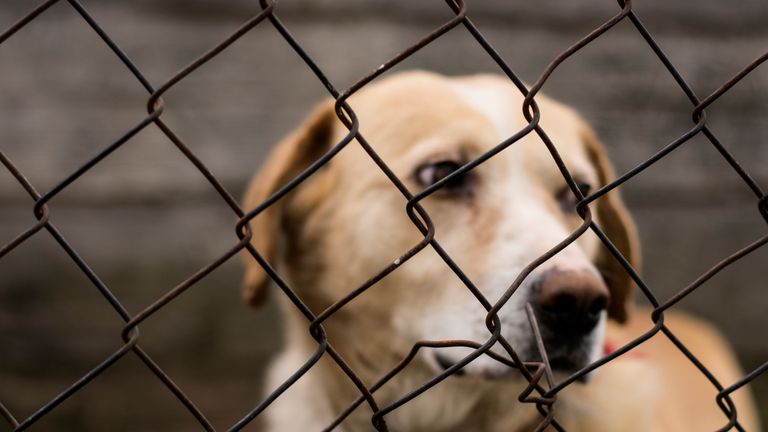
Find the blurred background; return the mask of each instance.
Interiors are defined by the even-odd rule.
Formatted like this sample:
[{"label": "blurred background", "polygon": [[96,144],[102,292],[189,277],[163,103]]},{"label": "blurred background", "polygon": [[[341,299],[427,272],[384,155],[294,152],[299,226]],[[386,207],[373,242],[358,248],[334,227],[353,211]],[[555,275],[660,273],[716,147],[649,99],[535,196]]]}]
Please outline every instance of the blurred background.
[{"label": "blurred background", "polygon": [[[137,312],[235,245],[234,216],[221,198],[162,133],[150,126],[50,201],[51,220],[132,314]],[[147,93],[66,1],[61,1],[0,46],[0,148],[43,193],[144,118]],[[121,346],[122,320],[44,230],[0,260],[0,401],[22,420]],[[292,129],[327,93],[272,26],[264,22],[167,93],[163,118],[225,186],[238,197],[272,144]],[[644,246],[644,277],[659,299],[664,301],[723,258],[766,234],[753,194],[705,139],[698,137],[621,188],[638,223]],[[253,312],[239,300],[240,261],[233,259],[141,325],[143,347],[220,429],[230,426],[261,400],[261,370],[279,342],[274,306]],[[576,107],[597,129],[621,174],[691,129],[691,104],[630,23],[623,22],[560,66],[542,91]],[[443,1],[369,0],[283,0],[277,14],[338,88],[345,88],[453,16]],[[768,4],[763,0],[677,2],[645,0],[634,7],[674,64],[700,97],[707,95],[768,48]],[[259,10],[256,0],[82,1],[84,5],[155,86],[224,38]],[[555,56],[620,10],[613,0],[554,1],[468,0],[469,16],[521,77],[532,83]],[[130,354],[35,425],[31,430],[198,431],[199,425],[140,361]],[[768,360],[766,270],[767,249],[761,249],[725,270],[678,306],[715,322],[733,343],[747,371]],[[707,110],[712,130],[762,187],[768,187],[768,70],[756,70]],[[499,70],[461,26],[405,61],[397,70],[423,68],[451,75]],[[5,169],[0,168],[0,246],[35,223],[29,197]],[[28,0],[4,0],[0,6],[0,29],[5,29],[35,5]],[[768,377],[762,376],[753,385],[761,407],[768,407]]]}]

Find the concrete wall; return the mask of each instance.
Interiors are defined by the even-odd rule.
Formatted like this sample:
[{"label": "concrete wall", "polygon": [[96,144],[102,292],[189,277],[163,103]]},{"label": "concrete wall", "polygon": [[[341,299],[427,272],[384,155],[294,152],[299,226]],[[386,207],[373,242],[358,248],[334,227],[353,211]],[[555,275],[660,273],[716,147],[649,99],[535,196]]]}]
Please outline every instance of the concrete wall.
[{"label": "concrete wall", "polygon": [[[132,313],[139,311],[234,244],[233,215],[204,179],[158,130],[148,128],[51,201],[51,219]],[[0,147],[43,192],[145,117],[146,92],[64,1],[0,46]],[[0,261],[0,399],[22,419],[120,346],[118,316],[44,231]],[[326,93],[274,29],[265,22],[167,94],[164,118],[233,194],[239,195],[271,145],[289,131]],[[765,234],[765,223],[756,210],[756,199],[706,140],[697,138],[622,188],[644,239],[645,278],[660,300],[667,299],[719,260]],[[220,428],[230,424],[259,401],[259,370],[276,345],[274,312],[252,313],[238,301],[239,262],[230,262],[143,325],[143,345]],[[578,108],[595,126],[622,173],[690,129],[690,103],[629,22],[624,22],[561,66],[543,91]],[[280,16],[337,87],[345,88],[452,16],[441,1],[284,0],[279,5]],[[635,7],[676,67],[702,97],[766,50],[768,7],[762,0],[682,2],[646,0]],[[235,0],[220,6],[213,0],[84,1],[85,5],[155,86],[222,39],[259,9],[254,1]],[[532,83],[553,57],[619,10],[615,2],[605,0],[516,2],[488,0],[469,3],[469,15],[522,78]],[[193,430],[195,423],[135,358],[126,358],[42,422],[38,429],[105,430],[105,421],[112,430]],[[715,321],[736,347],[746,365],[753,368],[768,357],[765,281],[766,250],[760,250],[717,276],[679,306]],[[768,74],[759,69],[708,110],[711,128],[760,185],[768,186]],[[461,27],[407,60],[398,69],[424,68],[450,74],[496,71],[496,66]],[[0,168],[0,245],[34,223],[29,199],[6,171]],[[6,27],[31,7],[30,1],[5,0],[0,7],[0,28]],[[766,377],[756,383],[767,407]]]}]

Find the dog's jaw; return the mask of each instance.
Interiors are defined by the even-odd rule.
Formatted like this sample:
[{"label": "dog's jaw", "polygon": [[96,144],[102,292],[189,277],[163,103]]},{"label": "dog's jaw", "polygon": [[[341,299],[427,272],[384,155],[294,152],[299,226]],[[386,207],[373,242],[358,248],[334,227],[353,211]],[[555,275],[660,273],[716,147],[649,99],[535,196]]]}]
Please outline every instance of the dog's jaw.
[{"label": "dog's jaw", "polygon": [[[607,319],[604,312],[595,330],[568,346],[552,338],[545,337],[543,341],[547,352],[547,361],[558,380],[563,379],[572,374],[577,372],[600,358],[603,352],[605,331]],[[485,355],[474,360],[465,366],[454,371],[451,376],[458,379],[514,382],[523,379],[519,371],[514,367],[509,365],[513,362],[508,356],[501,353],[495,348],[493,352],[506,359],[506,363]],[[435,373],[442,373],[458,364],[472,352],[470,349],[439,349],[431,351],[425,356],[425,362],[432,368]],[[538,348],[536,340],[531,336],[527,344],[519,347],[517,353],[523,362],[539,362],[543,361]],[[587,382],[595,372],[591,372],[578,378],[579,382]]]},{"label": "dog's jaw", "polygon": [[[576,338],[569,343],[561,338],[545,330],[542,336],[547,356],[548,363],[555,374],[561,379],[579,371],[599,359],[603,353],[607,315],[604,310],[594,330],[580,338]],[[528,347],[528,358],[532,361],[543,361],[535,341]],[[578,377],[580,382],[587,382],[595,372]]]}]

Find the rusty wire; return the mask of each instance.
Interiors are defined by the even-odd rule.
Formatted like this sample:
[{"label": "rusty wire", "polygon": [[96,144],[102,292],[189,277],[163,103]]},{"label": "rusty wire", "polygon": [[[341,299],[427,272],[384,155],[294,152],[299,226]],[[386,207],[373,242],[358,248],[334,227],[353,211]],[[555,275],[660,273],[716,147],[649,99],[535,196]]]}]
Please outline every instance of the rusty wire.
[{"label": "rusty wire", "polygon": [[[0,248],[0,258],[43,230],[48,232],[110,304],[125,323],[121,333],[123,344],[99,364],[27,418],[19,420],[0,402],[0,416],[16,431],[26,430],[129,353],[136,355],[192,415],[205,431],[216,430],[205,415],[141,347],[139,325],[241,251],[247,250],[306,318],[309,332],[317,342],[317,350],[294,374],[227,430],[234,432],[246,426],[327,354],[361,393],[324,431],[334,430],[354,410],[364,403],[369,406],[373,426],[380,431],[387,431],[386,414],[401,407],[483,354],[519,371],[530,384],[518,397],[521,402],[535,404],[541,416],[531,430],[542,430],[548,426],[564,430],[553,415],[558,393],[581,377],[631,350],[659,333],[667,337],[710,382],[717,391],[716,402],[724,414],[722,430],[743,430],[730,395],[768,370],[768,361],[726,387],[687,348],[664,323],[664,312],[692,293],[721,270],[768,243],[768,234],[726,257],[665,302],[660,302],[591,216],[589,204],[620,186],[696,136],[703,135],[730,165],[756,197],[758,211],[768,223],[768,197],[717,138],[707,124],[705,109],[768,59],[768,52],[757,58],[703,99],[698,97],[645,27],[628,0],[619,0],[617,14],[568,48],[548,65],[532,86],[527,87],[471,21],[463,0],[445,0],[455,16],[343,91],[337,89],[277,16],[277,1],[259,0],[261,11],[246,21],[225,39],[155,88],[130,59],[77,0],[46,0],[0,34],[0,45],[59,1],[68,3],[99,36],[148,93],[147,116],[44,194],[39,193],[5,154],[0,151],[0,161],[33,200],[32,210],[38,221]],[[234,227],[238,240],[228,251],[134,315],[130,314],[117,298],[50,221],[50,201],[118,148],[128,143],[137,133],[150,125],[157,127],[207,180],[238,219]],[[245,210],[204,164],[163,121],[163,94],[255,27],[267,22],[284,38],[335,100],[336,114],[349,131],[341,141],[257,207]],[[411,55],[457,27],[463,27],[525,97],[522,110],[529,124],[515,134],[435,184],[413,195],[360,133],[354,109],[347,102],[349,97]],[[424,237],[392,263],[319,314],[312,313],[288,284],[252,245],[248,223],[308,178],[353,141],[357,142],[407,200],[406,212]],[[562,62],[624,20],[630,21],[691,102],[693,128],[630,170],[588,196],[583,196],[553,143],[539,123],[540,117],[535,97]],[[583,224],[559,244],[527,266],[496,303],[490,302],[435,239],[435,228],[420,202],[456,177],[471,170],[531,133],[535,133],[545,144],[568,186],[579,199],[578,212],[583,219]],[[594,232],[631,277],[654,308],[651,318],[655,325],[650,330],[610,354],[559,382],[554,381],[535,318],[529,305],[527,312],[542,362],[523,362],[509,343],[501,336],[498,312],[530,272],[589,230]],[[465,340],[420,341],[414,345],[408,355],[369,388],[329,342],[322,325],[324,321],[426,247],[431,247],[487,311],[486,322],[490,337],[482,343]],[[408,366],[420,350],[458,346],[472,348],[471,353],[438,375],[383,407],[375,398],[375,392]],[[508,357],[489,351],[496,343],[503,348]]]}]

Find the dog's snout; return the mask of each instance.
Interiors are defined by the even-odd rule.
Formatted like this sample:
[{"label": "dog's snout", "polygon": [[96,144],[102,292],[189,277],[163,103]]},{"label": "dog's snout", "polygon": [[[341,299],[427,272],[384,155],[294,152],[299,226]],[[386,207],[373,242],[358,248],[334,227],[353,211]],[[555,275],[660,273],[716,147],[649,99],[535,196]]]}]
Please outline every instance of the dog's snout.
[{"label": "dog's snout", "polygon": [[588,271],[559,271],[555,269],[546,273],[538,280],[534,303],[540,314],[540,319],[544,325],[550,329],[559,333],[576,334],[584,334],[592,330],[598,322],[601,312],[607,308],[610,299],[607,287],[600,277]]}]

